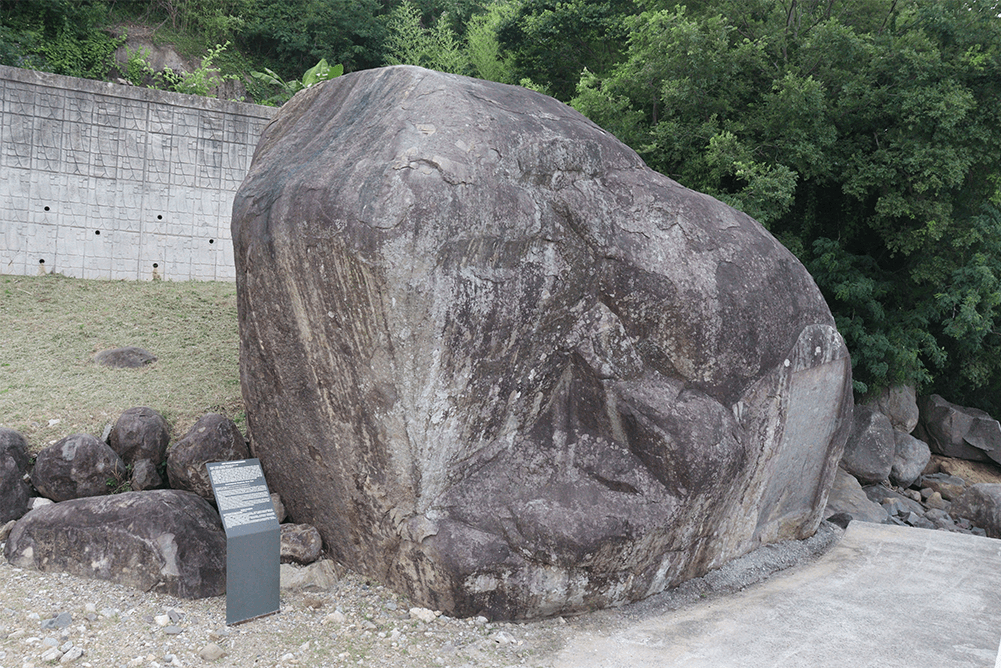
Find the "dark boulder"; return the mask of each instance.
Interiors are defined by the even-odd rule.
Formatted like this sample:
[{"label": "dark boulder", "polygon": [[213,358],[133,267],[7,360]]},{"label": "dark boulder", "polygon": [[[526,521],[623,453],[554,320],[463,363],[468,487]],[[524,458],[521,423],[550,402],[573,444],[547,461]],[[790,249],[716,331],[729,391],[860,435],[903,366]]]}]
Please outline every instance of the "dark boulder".
[{"label": "dark boulder", "polygon": [[107,580],[142,590],[168,594],[183,598],[200,598],[225,594],[226,538],[219,516],[211,506],[197,495],[177,490],[156,490],[66,501],[32,510],[16,524],[5,545],[5,557],[13,566],[49,572],[64,572],[83,577]]},{"label": "dark boulder", "polygon": [[31,489],[24,479],[28,469],[29,460],[27,443],[21,434],[11,429],[0,428],[0,525],[19,518],[27,512]]},{"label": "dark boulder", "polygon": [[151,364],[157,360],[156,356],[144,349],[132,346],[128,346],[102,351],[96,354],[93,360],[99,365],[117,368],[137,368]]},{"label": "dark boulder", "polygon": [[947,401],[937,394],[920,398],[919,404],[921,415],[920,420],[928,443],[933,453],[973,461],[991,461],[1001,464],[1001,423],[985,412],[977,409],[958,406]]},{"label": "dark boulder", "polygon": [[135,407],[127,410],[119,417],[111,431],[109,438],[109,444],[131,470],[130,475],[131,488],[135,491],[160,487],[165,483],[160,474],[160,467],[165,461],[167,448],[170,438],[169,428],[165,419],[155,410],[145,407]]},{"label": "dark boulder", "polygon": [[167,472],[171,488],[191,491],[211,502],[215,502],[205,463],[241,460],[248,458],[250,454],[243,436],[234,422],[222,415],[208,414],[199,419],[186,435],[171,447],[167,456]]},{"label": "dark boulder", "polygon": [[38,453],[31,475],[32,483],[41,495],[56,502],[77,498],[109,494],[128,484],[128,475],[124,462],[109,446],[90,434],[75,434],[64,438],[54,444],[43,449]]},{"label": "dark boulder", "polygon": [[851,420],[850,360],[817,286],[799,262],[750,217],[649,170],[635,153],[572,109],[530,90],[409,67],[354,72],[304,91],[283,107],[264,135],[234,205],[233,227],[241,335],[241,379],[255,454],[296,521],[313,524],[333,557],[406,593],[421,605],[459,615],[529,617],[577,611],[639,599],[707,571],[763,543],[811,535],[818,528]]}]

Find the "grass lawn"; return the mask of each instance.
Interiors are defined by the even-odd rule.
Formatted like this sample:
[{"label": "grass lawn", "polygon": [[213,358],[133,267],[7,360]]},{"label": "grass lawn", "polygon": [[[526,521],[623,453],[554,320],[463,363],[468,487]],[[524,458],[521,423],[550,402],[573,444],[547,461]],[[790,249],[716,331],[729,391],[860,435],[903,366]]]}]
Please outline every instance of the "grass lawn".
[{"label": "grass lawn", "polygon": [[[245,420],[239,382],[239,343],[235,283],[85,280],[48,275],[44,276],[0,276],[0,426],[15,429],[27,438],[33,452],[69,434],[84,432],[100,437],[106,424],[114,422],[125,409],[146,405],[160,412],[171,423],[173,439],[180,438],[201,415],[212,412],[228,415],[245,431]],[[102,350],[132,345],[149,350],[159,360],[141,369],[111,369],[93,363],[94,354]]]}]

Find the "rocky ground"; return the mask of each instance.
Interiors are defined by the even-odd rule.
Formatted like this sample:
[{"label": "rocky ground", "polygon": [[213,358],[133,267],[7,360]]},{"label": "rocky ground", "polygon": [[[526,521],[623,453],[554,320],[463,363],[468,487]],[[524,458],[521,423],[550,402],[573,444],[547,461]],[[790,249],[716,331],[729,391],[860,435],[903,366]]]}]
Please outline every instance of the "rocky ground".
[{"label": "rocky ground", "polygon": [[344,573],[324,591],[282,591],[280,613],[233,626],[225,625],[225,597],[191,601],[133,590],[112,583],[18,569],[0,559],[0,580],[3,584],[3,598],[0,602],[0,668],[27,668],[61,664],[96,668],[190,666],[330,666],[459,667],[548,666],[572,634],[595,629],[610,631],[642,618],[702,600],[731,593],[819,555],[840,537],[840,529],[826,521],[812,539],[766,546],[711,573],[634,605],[577,616],[522,623],[494,623],[482,618],[456,620],[422,608],[413,608],[406,599],[353,573]]}]

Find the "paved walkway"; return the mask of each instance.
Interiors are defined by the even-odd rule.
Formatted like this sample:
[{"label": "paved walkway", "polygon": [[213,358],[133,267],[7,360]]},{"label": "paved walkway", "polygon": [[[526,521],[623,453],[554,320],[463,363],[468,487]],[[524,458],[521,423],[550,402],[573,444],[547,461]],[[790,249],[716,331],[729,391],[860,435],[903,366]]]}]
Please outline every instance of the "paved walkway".
[{"label": "paved walkway", "polygon": [[587,631],[571,638],[554,663],[558,668],[785,667],[891,668],[896,667],[1001,668],[1001,540],[952,533],[852,521],[840,542],[817,560],[793,568],[735,594],[697,603],[671,612],[648,616],[606,635]]}]

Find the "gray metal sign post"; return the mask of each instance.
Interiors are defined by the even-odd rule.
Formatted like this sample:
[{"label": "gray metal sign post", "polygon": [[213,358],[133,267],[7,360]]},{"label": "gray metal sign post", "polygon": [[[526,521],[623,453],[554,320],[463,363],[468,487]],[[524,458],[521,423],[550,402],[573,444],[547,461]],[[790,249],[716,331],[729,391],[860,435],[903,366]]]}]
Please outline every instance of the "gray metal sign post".
[{"label": "gray metal sign post", "polygon": [[259,460],[244,460],[206,464],[210,480],[227,538],[227,578],[226,621],[228,625],[278,612],[280,607],[280,528]]}]

